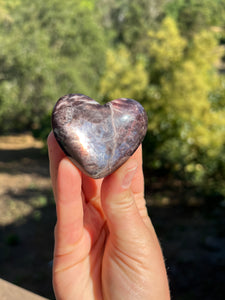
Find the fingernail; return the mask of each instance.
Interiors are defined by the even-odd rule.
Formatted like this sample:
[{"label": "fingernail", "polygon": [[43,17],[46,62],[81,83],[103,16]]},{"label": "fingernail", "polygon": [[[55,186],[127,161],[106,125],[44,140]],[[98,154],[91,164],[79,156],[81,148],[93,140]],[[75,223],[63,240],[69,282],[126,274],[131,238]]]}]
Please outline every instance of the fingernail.
[{"label": "fingernail", "polygon": [[131,183],[136,171],[137,167],[138,166],[137,161],[134,160],[130,166],[131,167],[128,167],[126,171],[126,175],[124,177],[122,184],[122,188],[127,189],[130,187]]}]

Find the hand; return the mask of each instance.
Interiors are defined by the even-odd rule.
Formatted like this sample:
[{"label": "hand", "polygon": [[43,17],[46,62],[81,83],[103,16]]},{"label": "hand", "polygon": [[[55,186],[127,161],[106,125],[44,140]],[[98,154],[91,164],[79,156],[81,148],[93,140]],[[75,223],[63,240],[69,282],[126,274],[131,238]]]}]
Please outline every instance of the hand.
[{"label": "hand", "polygon": [[53,270],[53,283],[56,299],[65,300],[87,299],[136,300],[163,300],[170,299],[166,270],[160,246],[152,224],[148,216],[144,198],[144,184],[142,168],[142,153],[141,146],[127,162],[112,174],[103,179],[94,180],[83,174],[72,164],[59,147],[52,132],[48,139],[50,170],[54,195],[56,200],[57,222],[55,229],[55,244]]}]

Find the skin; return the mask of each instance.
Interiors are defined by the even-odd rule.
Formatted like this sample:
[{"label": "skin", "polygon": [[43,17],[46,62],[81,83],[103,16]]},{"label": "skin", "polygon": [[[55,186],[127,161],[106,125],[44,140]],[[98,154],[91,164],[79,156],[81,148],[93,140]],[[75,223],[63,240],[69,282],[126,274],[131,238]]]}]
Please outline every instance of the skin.
[{"label": "skin", "polygon": [[125,299],[130,300],[134,299],[149,300],[166,300],[170,298],[167,275],[162,252],[154,229],[147,212],[144,196],[144,181],[142,169],[142,151],[141,146],[128,161],[112,174],[103,179],[95,180],[81,173],[70,161],[61,150],[51,132],[48,138],[48,144],[50,164],[50,171],[54,195],[56,201],[57,223],[55,227],[55,242],[53,272],[53,285],[56,299],[65,300],[85,299],[90,300],[109,300]]}]

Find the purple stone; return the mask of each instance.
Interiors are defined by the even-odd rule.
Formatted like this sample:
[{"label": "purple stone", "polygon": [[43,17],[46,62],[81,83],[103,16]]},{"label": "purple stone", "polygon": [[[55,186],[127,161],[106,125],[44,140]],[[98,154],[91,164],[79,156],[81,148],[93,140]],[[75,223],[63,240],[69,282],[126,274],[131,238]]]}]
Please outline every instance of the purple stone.
[{"label": "purple stone", "polygon": [[80,170],[87,175],[93,178],[102,178],[112,173],[124,163],[136,150],[143,140],[147,130],[147,116],[143,107],[135,100],[124,98],[114,100],[104,105],[102,105],[87,96],[80,94],[70,94],[60,98],[57,102],[53,110],[52,117],[52,126],[55,137],[57,141],[65,153]]}]

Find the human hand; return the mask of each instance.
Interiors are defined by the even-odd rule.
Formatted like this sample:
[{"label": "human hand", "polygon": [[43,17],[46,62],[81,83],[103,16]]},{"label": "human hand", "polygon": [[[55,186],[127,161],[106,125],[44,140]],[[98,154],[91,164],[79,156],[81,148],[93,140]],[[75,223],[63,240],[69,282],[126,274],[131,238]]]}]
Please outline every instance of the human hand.
[{"label": "human hand", "polygon": [[166,270],[160,246],[152,224],[148,216],[144,196],[144,182],[142,168],[142,151],[140,147],[128,161],[112,174],[103,179],[95,180],[83,174],[72,164],[59,147],[52,132],[48,138],[48,142],[50,165],[50,171],[57,212],[57,223],[55,229],[55,245],[53,267],[53,283],[56,299],[65,300],[85,299],[90,300],[116,299],[137,300],[165,300],[170,299]]}]

